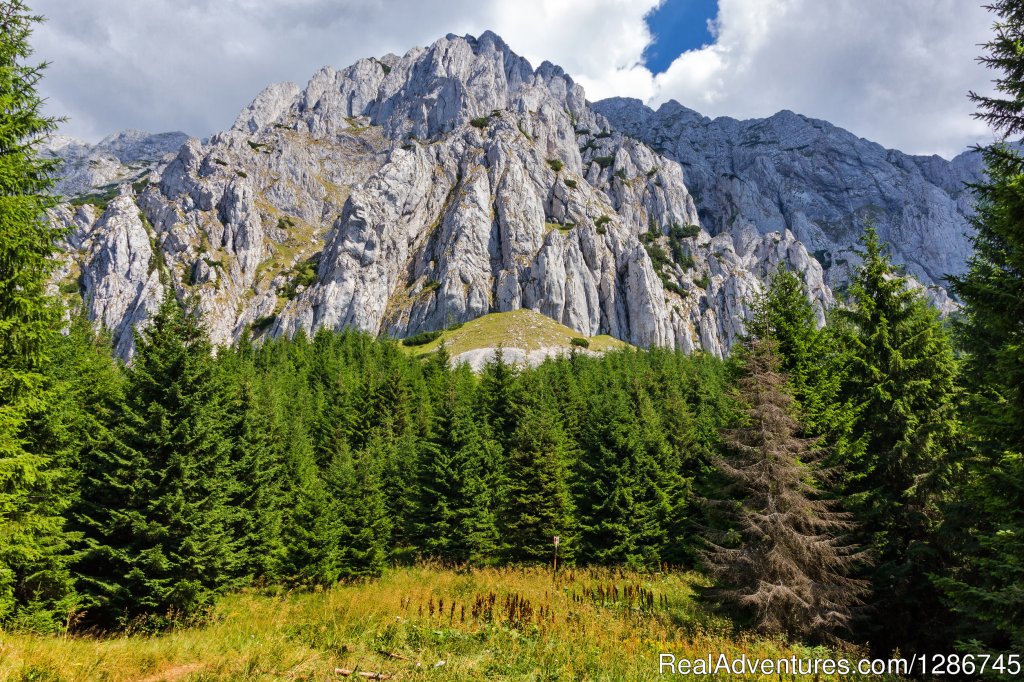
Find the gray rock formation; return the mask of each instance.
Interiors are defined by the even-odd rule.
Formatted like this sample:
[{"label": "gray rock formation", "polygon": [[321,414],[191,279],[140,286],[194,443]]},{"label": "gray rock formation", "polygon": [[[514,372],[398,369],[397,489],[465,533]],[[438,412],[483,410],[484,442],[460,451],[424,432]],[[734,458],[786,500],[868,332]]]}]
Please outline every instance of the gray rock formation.
[{"label": "gray rock formation", "polygon": [[[963,274],[970,251],[972,198],[964,183],[982,179],[981,155],[968,151],[949,161],[937,156],[923,157],[885,149],[826,122],[783,111],[767,119],[740,121],[725,117],[711,120],[671,100],[655,111],[635,99],[613,98],[596,103],[593,107],[616,127],[683,165],[688,187],[694,196],[703,226],[713,234],[751,227],[762,233],[790,230],[825,267],[828,282],[833,286],[845,284],[858,257],[851,252],[864,226],[873,221],[881,237],[892,245],[894,260],[925,285],[942,285],[947,274]],[[939,303],[945,292],[934,292]]]},{"label": "gray rock formation", "polygon": [[120,353],[131,354],[131,327],[142,322],[162,296],[161,275],[182,296],[193,293],[215,343],[228,344],[250,329],[259,336],[355,327],[372,333],[403,336],[444,327],[489,313],[529,307],[586,335],[608,334],[640,346],[665,345],[724,354],[742,331],[750,299],[779,261],[801,273],[819,309],[832,303],[821,268],[789,230],[737,229],[712,236],[702,229],[680,165],[615,130],[587,104],[581,88],[549,62],[534,69],[490,32],[477,38],[449,36],[405,55],[362,60],[344,70],[322,68],[305,87],[282,83],[265,89],[229,129],[204,142],[192,138],[108,203],[55,210],[55,220],[75,227],[62,273],[80,273],[81,292],[91,318],[113,331]]},{"label": "gray rock formation", "polygon": [[61,163],[56,173],[59,178],[55,190],[57,194],[67,197],[73,197],[105,188],[116,194],[115,184],[136,180],[146,174],[166,155],[175,153],[188,137],[184,133],[176,132],[151,135],[137,130],[127,130],[109,136],[95,145],[65,136],[54,136],[48,140],[42,155],[60,159]]}]

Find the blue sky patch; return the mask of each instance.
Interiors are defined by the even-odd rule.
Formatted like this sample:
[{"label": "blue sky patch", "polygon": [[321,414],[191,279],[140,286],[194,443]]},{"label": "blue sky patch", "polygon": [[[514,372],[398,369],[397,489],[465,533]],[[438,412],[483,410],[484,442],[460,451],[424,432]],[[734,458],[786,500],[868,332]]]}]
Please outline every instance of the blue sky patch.
[{"label": "blue sky patch", "polygon": [[646,17],[646,22],[655,40],[645,51],[643,55],[644,64],[653,74],[663,73],[676,58],[685,51],[699,48],[714,41],[708,30],[707,21],[714,18],[718,13],[717,0],[665,0],[665,2]]}]

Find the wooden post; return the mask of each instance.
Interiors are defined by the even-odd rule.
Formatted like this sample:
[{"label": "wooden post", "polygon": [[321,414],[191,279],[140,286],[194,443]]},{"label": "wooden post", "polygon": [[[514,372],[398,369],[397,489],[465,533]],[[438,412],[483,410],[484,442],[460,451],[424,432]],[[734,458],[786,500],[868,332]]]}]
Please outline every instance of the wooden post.
[{"label": "wooden post", "polygon": [[559,536],[554,536],[553,539],[554,543],[553,566],[553,582],[557,582],[557,552],[560,540]]}]

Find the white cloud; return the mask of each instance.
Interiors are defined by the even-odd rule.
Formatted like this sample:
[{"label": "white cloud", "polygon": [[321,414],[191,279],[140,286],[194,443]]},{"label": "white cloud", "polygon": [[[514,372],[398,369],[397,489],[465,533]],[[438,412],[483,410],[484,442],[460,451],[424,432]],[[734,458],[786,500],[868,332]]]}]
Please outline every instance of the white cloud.
[{"label": "white cloud", "polygon": [[652,105],[672,98],[709,116],[728,115],[736,118],[763,117],[784,109],[827,120],[881,144],[914,153],[956,154],[969,144],[991,137],[984,124],[971,119],[975,107],[966,99],[968,89],[985,90],[991,77],[975,60],[989,35],[993,17],[970,0],[721,0],[714,45],[682,54],[664,74],[658,75]]},{"label": "white cloud", "polygon": [[665,74],[654,77],[642,64],[642,54],[652,39],[643,18],[660,0],[495,0],[486,4],[469,0],[145,0],[34,0],[33,9],[49,17],[33,38],[37,57],[53,63],[41,86],[53,113],[70,116],[65,132],[93,140],[127,126],[155,131],[179,129],[201,136],[229,126],[237,113],[268,83],[287,79],[303,84],[323,64],[343,67],[361,57],[397,53],[428,44],[447,33],[466,34],[492,29],[536,66],[545,59],[559,65],[580,82],[593,100],[614,95],[638,97],[655,105],[671,98],[709,115],[766,116],[784,108],[831,121],[884,144],[912,151],[950,154],[985,136],[985,127],[972,120],[966,89],[984,89],[990,76],[974,62],[993,18],[968,0],[721,0],[713,45],[681,55]]},{"label": "white cloud", "polygon": [[[500,0],[488,4],[466,0],[145,0],[33,1],[33,9],[49,18],[33,36],[37,57],[53,62],[40,88],[50,99],[50,111],[71,118],[62,132],[93,140],[128,126],[154,131],[178,129],[201,136],[229,126],[238,112],[267,84],[287,79],[303,84],[324,64],[343,67],[362,57],[404,53],[415,46],[427,45],[448,33],[477,35],[491,28],[536,66],[549,59],[591,86],[590,92],[608,96],[626,91],[645,98],[653,94],[653,78],[637,63],[650,37],[643,19],[659,0]],[[627,88],[629,80],[640,78],[640,88]]]}]

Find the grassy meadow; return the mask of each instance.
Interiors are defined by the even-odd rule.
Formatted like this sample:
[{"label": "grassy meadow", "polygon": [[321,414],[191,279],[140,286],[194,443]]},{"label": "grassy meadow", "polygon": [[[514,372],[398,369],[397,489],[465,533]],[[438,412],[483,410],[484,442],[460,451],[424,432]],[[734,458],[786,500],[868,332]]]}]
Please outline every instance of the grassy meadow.
[{"label": "grassy meadow", "polygon": [[425,355],[435,352],[443,345],[452,356],[468,351],[483,348],[502,346],[509,348],[518,348],[528,352],[544,348],[564,349],[568,353],[573,338],[586,338],[589,350],[601,352],[633,347],[627,343],[607,335],[588,337],[533,310],[520,309],[514,311],[489,314],[467,322],[459,327],[446,330],[436,339],[426,344],[407,349],[412,355]]},{"label": "grassy meadow", "polygon": [[608,569],[565,569],[555,586],[549,571],[531,568],[486,569],[462,571],[422,566],[390,570],[383,578],[310,593],[249,591],[224,597],[206,623],[157,635],[57,636],[0,633],[0,679],[47,682],[195,682],[213,680],[307,680],[376,679],[359,673],[383,673],[379,679],[412,680],[658,680],[659,652],[694,658],[721,653],[776,658],[833,656],[825,650],[791,646],[779,641],[733,636],[730,623],[703,611],[692,598],[702,579],[694,574],[646,573]]}]

